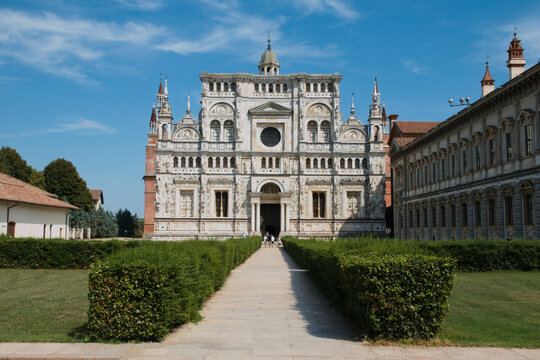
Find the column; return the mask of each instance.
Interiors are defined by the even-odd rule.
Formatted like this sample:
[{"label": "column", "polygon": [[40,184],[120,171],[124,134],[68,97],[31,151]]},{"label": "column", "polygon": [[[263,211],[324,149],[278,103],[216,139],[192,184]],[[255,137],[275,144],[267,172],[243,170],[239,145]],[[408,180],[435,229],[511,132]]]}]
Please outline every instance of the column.
[{"label": "column", "polygon": [[285,228],[287,233],[291,232],[290,231],[290,224],[289,226],[290,221],[289,206],[289,204],[286,204],[285,209],[286,213],[285,214]]},{"label": "column", "polygon": [[280,209],[281,207],[280,216],[280,231],[283,232],[285,231],[285,205],[284,203],[280,203]]},{"label": "column", "polygon": [[250,235],[253,235],[253,233],[256,233],[256,223],[255,225],[256,218],[256,214],[255,203],[251,203],[251,230],[252,234]]},{"label": "column", "polygon": [[261,204],[257,203],[255,205],[256,212],[255,210],[256,215],[255,213],[256,225],[255,230],[258,234],[260,231],[260,205]]}]

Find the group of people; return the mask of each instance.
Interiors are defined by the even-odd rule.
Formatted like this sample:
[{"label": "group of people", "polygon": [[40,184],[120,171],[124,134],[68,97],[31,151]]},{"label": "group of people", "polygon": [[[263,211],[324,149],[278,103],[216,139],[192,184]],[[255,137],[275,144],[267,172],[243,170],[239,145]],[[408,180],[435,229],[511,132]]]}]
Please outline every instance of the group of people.
[{"label": "group of people", "polygon": [[280,246],[280,242],[279,238],[276,238],[273,234],[269,234],[267,231],[263,236],[263,246],[266,247],[274,247],[275,244],[278,248]]}]

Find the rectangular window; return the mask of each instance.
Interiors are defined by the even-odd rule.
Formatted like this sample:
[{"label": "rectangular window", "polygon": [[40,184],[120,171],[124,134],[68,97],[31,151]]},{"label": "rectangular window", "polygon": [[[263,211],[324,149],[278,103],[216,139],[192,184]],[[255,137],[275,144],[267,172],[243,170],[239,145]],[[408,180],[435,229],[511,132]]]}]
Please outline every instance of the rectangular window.
[{"label": "rectangular window", "polygon": [[481,204],[480,200],[476,200],[474,203],[475,215],[475,226],[481,226]]},{"label": "rectangular window", "polygon": [[413,213],[411,209],[409,212],[409,227],[412,228],[413,228],[414,223],[413,222]]},{"label": "rectangular window", "polygon": [[193,191],[180,191],[180,214],[179,212],[180,217],[193,217]]},{"label": "rectangular window", "polygon": [[455,154],[452,154],[451,159],[451,177],[455,177],[456,175],[456,170],[455,165],[456,167],[455,158]]},{"label": "rectangular window", "polygon": [[445,158],[441,159],[441,180],[444,180],[446,178],[445,167],[445,159],[443,159]]},{"label": "rectangular window", "polygon": [[316,218],[324,218],[325,216],[325,193],[323,192],[314,192],[312,193],[313,205],[313,217]]},{"label": "rectangular window", "polygon": [[215,194],[215,201],[216,217],[228,217],[228,192],[226,191],[216,191]]},{"label": "rectangular window", "polygon": [[462,226],[464,227],[468,226],[468,210],[467,203],[463,202],[461,205],[461,214]]},{"label": "rectangular window", "polygon": [[427,228],[428,226],[428,215],[427,208],[424,208],[423,211],[423,218],[424,228]]},{"label": "rectangular window", "polygon": [[451,207],[451,226],[454,227],[456,226],[456,208],[454,204],[452,204]]},{"label": "rectangular window", "polygon": [[412,169],[409,173],[409,188],[413,188],[413,172]]},{"label": "rectangular window", "polygon": [[419,187],[420,185],[420,170],[418,167],[416,170],[416,187]]},{"label": "rectangular window", "polygon": [[432,207],[431,210],[432,224],[431,224],[434,229],[437,225],[436,224],[436,208],[434,207]]},{"label": "rectangular window", "polygon": [[347,206],[348,216],[354,218],[358,218],[360,217],[360,213],[361,207],[360,208],[361,200],[361,193],[359,192],[347,192]]},{"label": "rectangular window", "polygon": [[428,184],[428,170],[427,165],[424,165],[423,168],[424,175],[423,177],[424,181],[423,184],[426,185]]},{"label": "rectangular window", "polygon": [[513,225],[513,199],[511,196],[507,196],[504,198],[505,216],[505,223],[508,227]]},{"label": "rectangular window", "polygon": [[476,166],[476,170],[479,170],[481,165],[480,150],[480,145],[476,145],[475,148],[475,156]]},{"label": "rectangular window", "polygon": [[532,154],[532,138],[531,125],[526,125],[524,129],[525,139],[525,155],[529,155]]},{"label": "rectangular window", "polygon": [[443,204],[442,206],[441,204],[440,209],[441,227],[446,227],[446,217],[445,210],[446,208]]},{"label": "rectangular window", "polygon": [[467,150],[463,150],[462,153],[462,157],[463,173],[467,173],[468,171],[468,162],[467,160],[468,154]]},{"label": "rectangular window", "polygon": [[488,201],[488,222],[489,226],[495,226],[496,211],[495,204],[495,199],[493,198],[489,198]]},{"label": "rectangular window", "polygon": [[432,183],[435,183],[436,181],[436,164],[434,161],[432,164],[432,173],[431,175]]},{"label": "rectangular window", "polygon": [[533,225],[533,213],[534,215],[533,208],[533,198],[532,194],[524,194],[523,196],[524,216],[524,224],[527,225]]},{"label": "rectangular window", "polygon": [[420,228],[420,212],[417,208],[416,213],[416,227],[419,228]]},{"label": "rectangular window", "polygon": [[512,140],[511,133],[507,133],[506,136],[506,160],[509,161],[512,159],[513,152],[512,151]]},{"label": "rectangular window", "polygon": [[495,162],[495,146],[494,139],[490,139],[489,142],[489,162],[490,166],[493,166]]}]

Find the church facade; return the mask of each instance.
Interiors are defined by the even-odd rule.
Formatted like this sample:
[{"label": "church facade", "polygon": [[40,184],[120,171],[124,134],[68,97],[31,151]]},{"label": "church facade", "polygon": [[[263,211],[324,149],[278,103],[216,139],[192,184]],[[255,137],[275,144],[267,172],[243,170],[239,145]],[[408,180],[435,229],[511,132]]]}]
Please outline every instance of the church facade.
[{"label": "church facade", "polygon": [[345,123],[340,109],[340,74],[279,74],[279,62],[269,43],[259,62],[259,74],[237,73],[201,73],[200,78],[202,84],[201,107],[197,122],[191,114],[189,99],[186,113],[180,121],[173,121],[166,79],[163,87],[161,82],[156,105],[152,112],[146,150],[145,189],[145,238],[166,240],[237,237],[269,232],[277,236],[324,237],[350,236],[365,233],[385,234],[385,151],[382,137],[388,133],[388,125],[383,114],[376,79],[372,96],[368,125],[361,123],[355,115],[353,103],[350,115]]}]

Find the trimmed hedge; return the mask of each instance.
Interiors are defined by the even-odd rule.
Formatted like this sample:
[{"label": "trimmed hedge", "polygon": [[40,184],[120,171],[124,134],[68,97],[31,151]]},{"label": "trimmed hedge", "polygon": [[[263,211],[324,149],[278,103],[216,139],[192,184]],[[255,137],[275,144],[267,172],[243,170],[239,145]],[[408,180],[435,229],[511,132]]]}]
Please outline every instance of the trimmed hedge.
[{"label": "trimmed hedge", "polygon": [[401,245],[390,246],[386,249],[371,243],[361,244],[356,240],[343,240],[332,242],[284,238],[284,249],[302,266],[309,270],[309,274],[323,294],[331,301],[332,305],[342,312],[365,335],[373,339],[399,340],[412,338],[419,339],[433,338],[439,330],[448,306],[448,299],[454,282],[455,262],[451,259],[422,254],[423,250],[415,246]]},{"label": "trimmed hedge", "polygon": [[104,261],[93,265],[89,278],[89,294],[88,329],[89,339],[112,341],[158,341],[180,324],[201,319],[198,312],[204,300],[223,284],[230,270],[243,262],[260,247],[260,239],[255,238],[220,241],[153,242],[139,247],[122,251],[112,255]]},{"label": "trimmed hedge", "polygon": [[526,271],[536,269],[540,269],[540,241],[536,240],[460,240],[456,241],[447,240],[441,241],[418,242],[418,246],[432,254],[440,256],[448,256],[457,259],[457,266],[459,271],[475,272],[479,272],[499,270],[519,270]]},{"label": "trimmed hedge", "polygon": [[126,241],[112,240],[104,241],[82,240],[48,239],[24,238],[9,238],[4,236],[0,238],[0,268],[22,268],[45,269],[85,269],[89,268],[91,264],[123,249],[136,247],[142,244],[141,240]]}]

